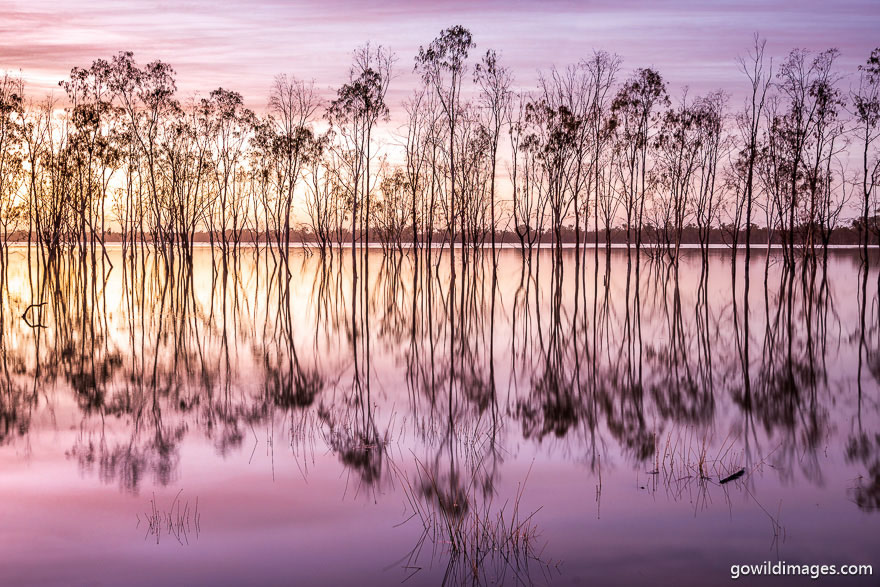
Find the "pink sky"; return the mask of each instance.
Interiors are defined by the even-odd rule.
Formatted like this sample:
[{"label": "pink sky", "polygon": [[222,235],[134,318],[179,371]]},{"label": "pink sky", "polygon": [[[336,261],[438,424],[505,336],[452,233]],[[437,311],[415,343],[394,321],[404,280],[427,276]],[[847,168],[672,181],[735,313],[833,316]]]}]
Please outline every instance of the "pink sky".
[{"label": "pink sky", "polygon": [[393,105],[413,87],[412,62],[419,45],[428,43],[443,28],[459,23],[473,30],[478,54],[490,47],[499,50],[523,87],[531,87],[539,69],[568,64],[600,48],[623,55],[625,70],[653,64],[669,82],[673,95],[686,83],[697,93],[722,86],[736,96],[742,81],[734,59],[748,49],[754,31],[768,39],[768,50],[778,61],[794,46],[820,50],[834,46],[842,50],[841,71],[851,73],[879,43],[880,4],[875,0],[812,1],[665,2],[609,1],[490,1],[442,0],[437,2],[345,0],[286,2],[280,0],[96,1],[13,0],[0,2],[0,70],[22,71],[32,93],[50,92],[73,66],[88,66],[93,59],[131,49],[140,63],[159,58],[176,67],[180,95],[205,94],[219,85],[242,92],[251,106],[261,110],[273,75],[284,72],[315,81],[328,92],[346,76],[351,49],[369,40],[390,47],[398,56],[398,78],[392,86]]}]

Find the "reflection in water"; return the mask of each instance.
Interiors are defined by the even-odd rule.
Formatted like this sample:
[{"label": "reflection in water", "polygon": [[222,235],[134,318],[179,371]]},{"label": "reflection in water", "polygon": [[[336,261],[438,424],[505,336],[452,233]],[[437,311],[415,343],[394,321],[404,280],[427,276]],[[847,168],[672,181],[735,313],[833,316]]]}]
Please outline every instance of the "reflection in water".
[{"label": "reflection in water", "polygon": [[[541,506],[572,507],[595,484],[597,502],[641,499],[620,494],[620,483],[648,489],[658,503],[688,500],[694,512],[743,508],[747,517],[775,510],[760,495],[773,487],[837,487],[832,476],[849,475],[847,490],[831,497],[867,513],[880,508],[880,437],[877,433],[880,342],[876,281],[854,253],[835,252],[824,266],[811,263],[793,269],[771,256],[754,256],[748,267],[725,252],[683,254],[678,265],[626,251],[537,251],[527,265],[516,251],[500,251],[497,267],[490,254],[464,250],[453,264],[438,250],[403,255],[367,250],[312,253],[298,248],[279,258],[247,247],[228,257],[208,248],[196,249],[191,263],[155,253],[122,259],[117,249],[98,261],[60,254],[47,265],[29,262],[24,248],[11,250],[0,314],[0,438],[3,454],[41,456],[56,448],[79,467],[84,487],[94,478],[134,495],[149,487],[175,490],[192,476],[186,469],[241,470],[265,452],[273,475],[294,469],[305,487],[330,455],[341,472],[337,493],[322,494],[324,500],[353,495],[373,503],[403,504],[404,519],[385,520],[416,542],[391,569],[429,581],[530,583],[566,580],[553,548],[573,540],[569,530]],[[61,448],[33,442],[52,431],[69,442]],[[589,554],[569,564],[589,577]],[[380,584],[387,555],[372,567]],[[260,502],[225,506],[255,512]],[[718,483],[740,469],[746,474],[733,483]],[[572,485],[581,470],[596,481]],[[802,501],[795,496],[788,515],[797,516]],[[856,533],[872,541],[867,522]],[[800,536],[806,546],[819,537]],[[858,304],[850,292],[858,282]]]}]

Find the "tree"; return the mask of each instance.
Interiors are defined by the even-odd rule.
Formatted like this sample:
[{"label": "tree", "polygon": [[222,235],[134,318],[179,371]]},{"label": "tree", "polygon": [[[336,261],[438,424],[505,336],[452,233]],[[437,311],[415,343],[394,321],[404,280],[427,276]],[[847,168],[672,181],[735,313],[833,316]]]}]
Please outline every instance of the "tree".
[{"label": "tree", "polygon": [[8,252],[7,247],[10,233],[17,225],[22,216],[23,206],[19,199],[19,194],[24,177],[24,136],[24,118],[23,83],[21,79],[15,79],[6,74],[0,81],[0,284],[5,282]]},{"label": "tree", "polygon": [[499,64],[496,51],[488,50],[482,60],[476,67],[474,76],[481,89],[480,98],[483,111],[483,123],[488,140],[488,147],[490,159],[490,204],[491,240],[493,256],[493,264],[495,261],[497,221],[496,210],[496,189],[495,185],[498,145],[503,126],[509,122],[512,96],[511,88],[513,77],[509,69]]},{"label": "tree", "polygon": [[859,87],[851,93],[856,125],[855,130],[859,141],[862,164],[861,175],[861,211],[862,215],[861,238],[863,260],[867,263],[868,257],[869,227],[871,208],[874,196],[874,191],[880,180],[880,158],[876,152],[872,152],[873,146],[880,135],[880,48],[875,48],[866,63],[860,66]]},{"label": "tree", "polygon": [[606,247],[610,247],[610,223],[616,212],[616,198],[612,197],[611,190],[607,187],[611,178],[607,170],[613,169],[613,160],[609,161],[603,160],[608,157],[607,146],[611,137],[609,113],[611,102],[610,93],[621,64],[621,57],[602,51],[596,51],[591,58],[582,64],[589,71],[591,93],[589,99],[588,124],[592,149],[592,157],[590,167],[594,197],[595,222],[594,226],[595,250],[598,255],[600,210],[603,214],[606,237]]},{"label": "tree", "polygon": [[210,93],[209,98],[201,100],[199,107],[205,114],[207,121],[206,129],[209,134],[209,155],[211,159],[211,174],[216,192],[209,204],[208,223],[207,227],[212,239],[215,234],[219,236],[223,254],[227,253],[230,237],[233,251],[237,249],[247,217],[247,209],[243,181],[244,172],[243,165],[250,135],[256,121],[254,113],[245,107],[240,93],[219,88]]},{"label": "tree", "polygon": [[[751,236],[755,198],[755,168],[758,155],[760,128],[768,91],[772,78],[772,62],[765,71],[764,54],[766,43],[755,34],[753,52],[749,54],[748,59],[742,57],[738,58],[740,69],[748,78],[750,90],[743,109],[735,118],[743,147],[740,156],[740,163],[743,168],[742,191],[739,201],[735,205],[738,209],[745,208],[745,265],[749,265],[751,254]],[[734,228],[734,251],[738,240],[739,222]]]},{"label": "tree", "polygon": [[616,133],[615,148],[618,152],[618,177],[625,211],[627,243],[628,248],[632,240],[632,233],[635,228],[636,253],[640,250],[646,191],[647,187],[646,182],[649,150],[652,126],[655,121],[655,107],[668,106],[669,101],[664,82],[660,74],[652,69],[640,68],[629,78],[619,90],[612,104],[613,123]]},{"label": "tree", "polygon": [[[784,157],[782,163],[786,178],[783,194],[779,194],[781,206],[780,213],[788,216],[782,219],[786,264],[794,265],[795,230],[798,225],[804,225],[806,232],[803,239],[809,251],[813,250],[819,180],[818,173],[821,163],[829,154],[827,150],[830,146],[826,133],[828,126],[836,117],[840,102],[839,93],[835,86],[839,77],[834,73],[833,64],[839,53],[836,49],[829,49],[810,59],[808,50],[794,49],[782,64],[777,75],[777,87],[787,102],[787,111],[774,117],[772,128],[781,147],[776,153]],[[809,164],[805,159],[811,146],[813,150]],[[804,204],[802,194],[807,200],[805,209],[801,209]],[[799,212],[804,214],[797,223]]]},{"label": "tree", "polygon": [[312,81],[306,82],[284,74],[276,76],[269,99],[270,118],[258,134],[259,145],[269,157],[273,188],[275,192],[274,204],[269,215],[273,222],[273,227],[282,259],[286,260],[290,244],[292,217],[296,186],[313,150],[314,133],[311,126],[312,118],[321,104]]},{"label": "tree", "polygon": [[415,70],[421,73],[422,79],[426,86],[433,88],[436,93],[446,120],[449,145],[448,149],[449,189],[449,211],[447,219],[447,229],[450,240],[450,266],[453,279],[455,274],[454,263],[455,257],[454,248],[456,236],[456,163],[454,159],[456,130],[462,109],[461,100],[462,81],[466,72],[466,62],[469,50],[476,47],[470,31],[459,24],[444,30],[426,47],[420,47],[416,60]]},{"label": "tree", "polygon": [[353,64],[349,72],[349,81],[338,90],[336,99],[332,101],[328,110],[328,117],[334,127],[338,129],[346,150],[343,156],[349,170],[348,180],[352,196],[352,247],[354,250],[359,224],[367,242],[369,241],[370,195],[372,189],[370,168],[373,157],[372,143],[374,127],[379,120],[388,118],[389,112],[385,99],[390,82],[394,57],[389,50],[381,46],[374,48],[368,43],[354,52]]}]

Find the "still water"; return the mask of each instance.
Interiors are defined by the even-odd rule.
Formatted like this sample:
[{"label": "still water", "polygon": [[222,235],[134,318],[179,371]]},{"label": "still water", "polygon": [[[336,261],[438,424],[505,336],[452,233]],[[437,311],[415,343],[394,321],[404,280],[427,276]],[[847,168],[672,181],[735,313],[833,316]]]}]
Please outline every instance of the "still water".
[{"label": "still water", "polygon": [[[354,261],[349,250],[327,258],[294,249],[286,266],[249,248],[227,261],[208,248],[196,249],[191,266],[153,256],[125,260],[118,247],[98,262],[65,257],[46,270],[13,247],[3,291],[0,381],[0,583],[11,585],[211,585],[658,584],[728,584],[731,565],[783,560],[800,564],[874,564],[874,577],[849,578],[846,585],[877,584],[880,562],[880,334],[876,270],[865,274],[856,251],[831,251],[826,268],[786,270],[777,254],[754,253],[747,285],[742,257],[732,272],[729,251],[713,251],[705,268],[697,251],[686,251],[677,271],[644,257],[637,263],[623,251],[562,255],[562,272],[551,251],[536,252],[529,268],[516,250],[502,251],[494,281],[488,253],[459,263],[453,279],[445,252],[417,259],[372,251]],[[761,584],[807,584],[803,577],[775,577]]]}]

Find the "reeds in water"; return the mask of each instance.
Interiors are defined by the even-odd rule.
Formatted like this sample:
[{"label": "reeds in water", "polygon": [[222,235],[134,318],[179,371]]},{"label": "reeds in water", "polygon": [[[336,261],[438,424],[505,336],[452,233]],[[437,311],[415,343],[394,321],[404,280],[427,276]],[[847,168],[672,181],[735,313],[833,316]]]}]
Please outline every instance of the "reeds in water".
[{"label": "reeds in water", "polygon": [[183,502],[180,498],[183,491],[182,488],[176,495],[170,506],[167,510],[160,508],[154,493],[150,501],[150,511],[144,513],[144,520],[136,514],[138,521],[137,528],[144,522],[148,527],[144,538],[153,537],[158,545],[163,534],[174,538],[181,544],[189,544],[189,535],[193,535],[197,540],[200,533],[200,516],[198,498],[196,496],[194,506],[190,507],[189,500]]}]

